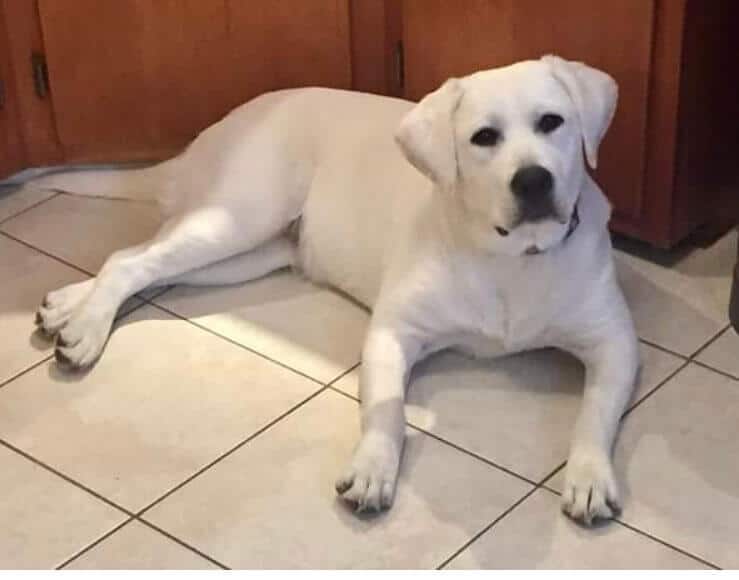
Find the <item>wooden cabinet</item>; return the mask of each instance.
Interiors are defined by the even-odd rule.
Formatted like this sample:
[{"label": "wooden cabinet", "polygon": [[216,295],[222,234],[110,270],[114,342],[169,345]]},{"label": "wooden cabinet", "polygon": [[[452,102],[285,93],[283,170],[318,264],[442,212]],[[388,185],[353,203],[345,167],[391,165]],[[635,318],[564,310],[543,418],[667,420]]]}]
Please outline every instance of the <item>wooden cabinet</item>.
[{"label": "wooden cabinet", "polygon": [[550,53],[585,61],[610,72],[620,84],[620,108],[602,149],[597,177],[614,204],[613,229],[662,247],[672,246],[700,227],[732,214],[738,187],[739,90],[733,62],[739,46],[731,25],[739,20],[739,3],[734,0],[457,0],[58,0],[0,0],[0,70],[6,102],[0,112],[0,174],[5,175],[21,167],[66,163],[152,159],[170,155],[235,106],[264,91],[293,86],[320,85],[356,89],[417,99],[450,77]]},{"label": "wooden cabinet", "polygon": [[6,23],[3,11],[0,8],[0,175],[7,174],[22,168],[25,162],[23,154],[23,150],[18,123],[17,99],[13,76],[11,72],[11,62],[8,49],[7,36],[3,32],[6,28]]},{"label": "wooden cabinet", "polygon": [[263,92],[278,88],[315,84],[351,89],[351,75],[348,1],[326,0],[277,1],[127,0],[38,0],[38,9],[45,46],[49,80],[52,90],[58,139],[68,157],[81,160],[153,157],[183,146],[198,132],[219,119],[226,111]]}]

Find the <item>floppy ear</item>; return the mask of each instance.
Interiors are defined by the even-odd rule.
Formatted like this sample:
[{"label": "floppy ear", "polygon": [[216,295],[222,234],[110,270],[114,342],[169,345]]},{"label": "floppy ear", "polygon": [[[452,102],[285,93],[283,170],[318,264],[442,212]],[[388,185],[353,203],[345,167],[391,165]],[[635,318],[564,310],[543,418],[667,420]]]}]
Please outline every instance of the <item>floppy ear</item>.
[{"label": "floppy ear", "polygon": [[458,105],[462,90],[458,79],[453,78],[445,82],[440,88],[424,97],[402,120],[395,134],[395,139],[408,161],[422,173],[442,187],[451,187],[456,180],[457,168],[456,152],[453,122],[453,114]]},{"label": "floppy ear", "polygon": [[597,156],[598,148],[611,122],[616,109],[618,97],[618,87],[614,79],[606,73],[579,62],[569,61],[556,56],[549,55],[541,59],[548,64],[554,77],[563,84],[575,105],[581,126],[586,156],[589,165],[595,170],[597,164]]}]

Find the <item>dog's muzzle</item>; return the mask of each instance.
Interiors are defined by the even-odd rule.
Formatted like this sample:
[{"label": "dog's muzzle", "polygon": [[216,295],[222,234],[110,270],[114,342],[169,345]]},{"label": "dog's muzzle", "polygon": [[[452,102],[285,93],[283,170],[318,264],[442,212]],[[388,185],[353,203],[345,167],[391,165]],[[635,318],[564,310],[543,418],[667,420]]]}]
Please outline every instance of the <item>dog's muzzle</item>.
[{"label": "dog's muzzle", "polygon": [[554,185],[554,177],[549,170],[539,165],[530,165],[518,169],[511,180],[510,188],[518,203],[518,223],[535,222],[550,218],[557,219],[557,214],[553,195]]}]

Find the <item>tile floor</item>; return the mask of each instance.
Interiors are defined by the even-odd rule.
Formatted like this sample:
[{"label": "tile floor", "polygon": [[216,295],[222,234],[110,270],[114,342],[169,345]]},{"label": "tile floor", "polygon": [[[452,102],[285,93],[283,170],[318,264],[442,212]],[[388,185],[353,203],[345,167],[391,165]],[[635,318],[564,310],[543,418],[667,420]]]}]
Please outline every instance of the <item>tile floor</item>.
[{"label": "tile floor", "polygon": [[616,466],[627,500],[620,520],[591,531],[578,527],[559,514],[558,495],[571,427],[580,399],[582,369],[576,361],[550,350],[490,362],[472,361],[451,353],[435,356],[415,369],[409,396],[409,439],[395,509],[381,517],[357,519],[337,502],[332,487],[358,436],[356,368],[368,314],[344,299],[283,272],[240,287],[145,292],[127,303],[100,363],[84,376],[60,373],[51,357],[51,345],[33,332],[33,311],[47,290],[90,276],[112,250],[145,239],[157,225],[154,209],[147,205],[34,193],[0,193],[0,567],[5,568],[537,568],[739,568],[739,338],[727,327],[726,310],[736,239],[730,234],[712,247],[649,260],[618,251],[620,275],[642,339],[644,370],[616,452]]}]

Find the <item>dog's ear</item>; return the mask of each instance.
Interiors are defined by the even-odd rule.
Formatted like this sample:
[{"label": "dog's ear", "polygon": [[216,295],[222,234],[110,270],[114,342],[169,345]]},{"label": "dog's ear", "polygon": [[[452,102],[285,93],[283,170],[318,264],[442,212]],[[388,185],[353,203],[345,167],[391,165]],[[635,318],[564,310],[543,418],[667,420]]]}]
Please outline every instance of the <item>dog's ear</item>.
[{"label": "dog's ear", "polygon": [[589,165],[594,169],[597,165],[597,158],[598,148],[611,122],[616,109],[618,97],[618,86],[614,79],[606,73],[579,62],[569,61],[556,56],[549,55],[541,59],[548,64],[554,77],[562,83],[575,105],[580,122],[586,156]]},{"label": "dog's ear", "polygon": [[402,120],[395,134],[395,139],[409,162],[438,185],[444,188],[451,187],[456,181],[457,165],[453,118],[453,114],[458,105],[462,92],[459,80],[454,78],[445,82],[440,88],[424,97]]}]

